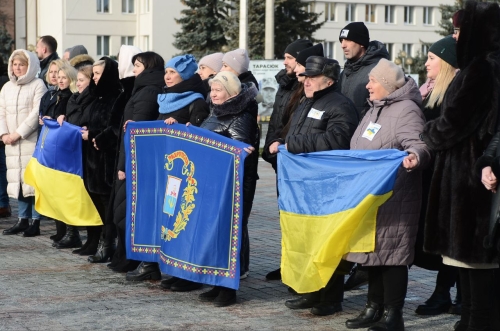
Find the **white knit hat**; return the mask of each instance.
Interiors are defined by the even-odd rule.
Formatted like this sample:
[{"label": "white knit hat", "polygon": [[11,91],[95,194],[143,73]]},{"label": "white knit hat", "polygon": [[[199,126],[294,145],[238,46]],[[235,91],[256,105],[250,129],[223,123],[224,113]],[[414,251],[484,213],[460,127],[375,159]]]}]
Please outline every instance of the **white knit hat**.
[{"label": "white knit hat", "polygon": [[249,59],[247,51],[244,49],[238,49],[225,53],[222,59],[222,61],[230,67],[240,75],[241,74],[248,71],[249,65]]}]

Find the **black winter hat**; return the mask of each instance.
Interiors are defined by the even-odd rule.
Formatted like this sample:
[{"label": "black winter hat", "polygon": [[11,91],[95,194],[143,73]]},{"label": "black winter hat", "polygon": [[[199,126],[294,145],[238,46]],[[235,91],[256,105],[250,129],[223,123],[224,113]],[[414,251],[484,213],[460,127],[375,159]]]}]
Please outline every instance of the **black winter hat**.
[{"label": "black winter hat", "polygon": [[296,58],[296,62],[300,64],[305,67],[307,58],[311,56],[319,56],[323,57],[324,56],[323,45],[319,43],[300,52]]},{"label": "black winter hat", "polygon": [[458,68],[456,49],[456,41],[451,35],[437,41],[430,47],[429,52],[431,52],[455,68]]},{"label": "black winter hat", "polygon": [[349,40],[368,48],[369,44],[369,32],[367,28],[363,22],[351,22],[340,31],[339,40],[341,43],[343,39]]},{"label": "black winter hat", "polygon": [[298,39],[287,46],[284,52],[289,54],[295,58],[297,58],[298,54],[303,50],[309,48],[313,46],[312,42],[310,40],[302,39]]},{"label": "black winter hat", "polygon": [[340,73],[340,66],[338,61],[319,56],[309,56],[306,61],[306,70],[302,73],[298,76],[314,77],[313,76],[323,75],[336,81],[338,80]]}]

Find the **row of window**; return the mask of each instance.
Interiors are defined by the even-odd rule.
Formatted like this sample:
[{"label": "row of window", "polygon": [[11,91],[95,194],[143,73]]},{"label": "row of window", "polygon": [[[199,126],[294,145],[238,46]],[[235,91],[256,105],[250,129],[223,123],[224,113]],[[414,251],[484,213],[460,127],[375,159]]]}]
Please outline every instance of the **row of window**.
[{"label": "row of window", "polygon": [[[336,3],[326,2],[324,11],[325,15],[325,21],[337,21],[337,16]],[[372,4],[365,4],[365,15],[364,20],[365,22],[374,23],[376,22],[376,5]],[[345,21],[350,22],[359,21],[356,17],[356,4],[349,3],[351,4],[345,4]],[[384,22],[393,24],[396,23],[396,6],[392,5],[385,5],[385,18]],[[414,6],[404,6],[404,24],[415,24]],[[433,25],[433,7],[423,7],[423,24],[428,25]],[[309,12],[314,12],[316,3],[311,1],[308,6]]]},{"label": "row of window", "polygon": [[[97,55],[100,56],[105,56],[110,55],[110,36],[97,36]],[[135,37],[133,36],[122,36],[121,39],[121,45],[134,45]],[[143,44],[142,47],[145,51],[149,50],[149,36],[143,36],[143,41],[142,39]]]},{"label": "row of window", "polygon": [[[330,41],[325,41],[324,44],[325,56],[328,58],[335,58],[335,53],[334,49],[335,45],[336,42]],[[387,50],[389,54],[389,59],[393,59],[396,54],[394,52],[394,44],[392,43],[386,43],[385,45]],[[402,44],[402,48],[401,50],[405,51],[407,54],[412,55],[414,51],[413,44],[406,43],[408,44]],[[429,49],[428,45],[424,44],[421,44],[421,54],[427,54]],[[345,55],[342,61],[346,61]]]},{"label": "row of window", "polygon": [[[110,13],[111,9],[110,8],[110,0],[97,0],[97,12],[100,13]],[[135,0],[122,0],[122,13],[134,13],[135,11]],[[142,12],[147,13],[150,11],[150,0],[142,0]]]}]

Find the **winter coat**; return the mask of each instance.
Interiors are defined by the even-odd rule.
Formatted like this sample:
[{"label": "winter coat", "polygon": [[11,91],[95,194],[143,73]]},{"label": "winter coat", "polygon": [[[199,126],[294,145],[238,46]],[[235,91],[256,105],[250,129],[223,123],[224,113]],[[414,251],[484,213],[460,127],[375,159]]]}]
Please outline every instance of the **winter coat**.
[{"label": "winter coat", "polygon": [[[57,119],[58,116],[66,114],[66,108],[68,101],[73,94],[69,88],[62,90],[57,90],[53,98],[55,98],[55,103],[51,105],[48,109],[40,110],[40,117],[48,116],[53,119]],[[48,93],[47,91],[44,96]]]},{"label": "winter coat", "polygon": [[[385,265],[394,266],[412,264],[414,257],[414,249],[418,227],[421,198],[421,174],[419,170],[425,168],[430,160],[430,154],[428,148],[419,138],[425,122],[420,106],[422,101],[420,92],[414,80],[409,77],[403,87],[381,100],[369,101],[370,107],[357,128],[351,141],[351,149],[362,150],[395,149],[403,150],[415,154],[418,160],[418,166],[409,172],[401,166],[398,171],[391,198],[378,209],[376,221],[376,234],[375,251],[371,253],[349,253],[345,258],[349,261],[359,263],[365,266],[378,266]],[[381,128],[371,140],[362,137],[370,122],[380,124]]]},{"label": "winter coat", "polygon": [[43,80],[44,84],[48,87],[48,82],[45,81],[47,72],[49,69],[50,63],[54,60],[60,59],[56,51],[44,59],[40,61],[39,62],[40,66],[39,69],[40,71],[37,77]]},{"label": "winter coat", "polygon": [[384,44],[378,41],[371,41],[364,55],[355,61],[347,60],[342,71],[339,82],[341,93],[353,101],[360,116],[362,117],[366,111],[370,108],[367,102],[369,95],[368,91],[366,88],[368,81],[368,76],[370,72],[382,58],[389,59],[389,54]]},{"label": "winter coat", "polygon": [[[88,108],[95,99],[95,96],[91,92],[91,87],[89,86],[80,93],[78,92],[75,93],[70,97],[66,106],[66,111],[65,120],[69,123],[79,126],[83,127],[88,125],[89,117],[89,110]],[[93,83],[93,81],[90,82]]]},{"label": "winter coat", "polygon": [[[242,84],[242,91],[236,96],[219,105],[210,104],[210,116],[203,121],[201,127],[226,137],[246,143],[253,146],[258,150],[259,138],[259,131],[256,118],[258,110],[257,102],[255,100],[259,90],[252,84]],[[243,192],[243,221],[245,225],[248,220],[253,202],[256,187],[258,160],[258,152],[256,151],[247,156],[244,165]]]},{"label": "winter coat", "polygon": [[[39,61],[37,57],[34,53],[23,50],[16,50],[12,54],[9,60],[8,72],[10,81],[5,84],[0,92],[0,136],[16,132],[22,137],[14,144],[5,146],[8,185],[7,190],[9,197],[17,199],[19,196],[20,185],[22,185],[23,197],[34,196],[34,191],[32,187],[24,183],[24,171],[35,149],[37,138],[39,107],[41,99],[47,89],[41,79],[36,78],[36,75],[39,70]],[[12,57],[18,53],[24,53],[28,59],[28,64],[27,73],[23,76],[17,78],[13,75],[12,66]]]},{"label": "winter coat", "polygon": [[253,83],[257,89],[257,91],[259,86],[258,82],[255,77],[250,70],[239,75],[238,78],[242,84],[244,84]]},{"label": "winter coat", "polygon": [[[313,93],[313,97],[305,99],[295,111],[292,120],[288,134],[285,140],[287,146],[287,150],[292,153],[305,153],[329,150],[345,149],[349,149],[349,142],[359,121],[357,113],[353,103],[339,92],[338,84],[334,84],[324,89]],[[319,119],[310,116],[310,112],[312,108],[322,112]]]},{"label": "winter coat", "polygon": [[292,77],[288,76],[285,69],[282,69],[275,77],[279,85],[278,91],[277,91],[273,107],[273,111],[269,123],[265,143],[262,154],[262,158],[266,161],[272,164],[276,171],[277,154],[269,154],[269,146],[274,142],[281,137],[280,135],[286,123],[283,123],[284,114],[292,96],[299,86],[299,83],[296,77]]},{"label": "winter coat", "polygon": [[[123,112],[123,107],[120,107],[124,95],[118,76],[118,67],[116,62],[104,56],[105,66],[102,75],[97,85],[90,91],[95,99],[88,108],[88,137],[86,167],[86,176],[85,181],[89,192],[96,194],[110,194],[114,176],[114,170],[116,157],[117,143],[120,130],[120,123]],[[97,150],[92,142],[94,138],[96,144],[99,149]]]},{"label": "winter coat", "polygon": [[[209,109],[208,105],[204,99],[197,99],[189,105],[188,105],[172,112],[164,114],[159,114],[158,120],[163,120],[172,117],[178,122],[182,124],[189,122],[198,127],[209,114]],[[163,94],[174,93],[193,92],[202,94],[203,96],[206,95],[206,91],[204,87],[203,82],[198,74],[192,75],[192,77],[173,86],[165,89]],[[160,102],[162,95],[161,93],[158,97],[158,101]]]},{"label": "winter coat", "polygon": [[425,230],[424,250],[436,254],[442,255],[461,262],[470,263],[487,263],[498,262],[495,250],[483,248],[483,239],[488,235],[491,204],[491,195],[478,178],[474,168],[476,162],[488,145],[496,128],[499,107],[500,75],[500,10],[496,4],[486,3],[467,2],[460,34],[457,44],[457,58],[460,71],[449,86],[442,104],[440,117],[427,123],[422,134],[422,139],[435,153],[434,169],[429,196]]},{"label": "winter coat", "polygon": [[52,113],[57,101],[57,94],[58,90],[52,87],[48,89],[41,99],[39,109],[39,116],[41,117],[45,116],[50,113]]}]

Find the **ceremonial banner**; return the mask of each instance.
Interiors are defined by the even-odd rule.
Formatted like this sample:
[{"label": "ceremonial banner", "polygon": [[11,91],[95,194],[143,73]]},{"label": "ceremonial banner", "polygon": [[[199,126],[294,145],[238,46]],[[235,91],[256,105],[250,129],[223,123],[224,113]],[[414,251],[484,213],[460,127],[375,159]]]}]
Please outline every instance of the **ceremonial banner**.
[{"label": "ceremonial banner", "polygon": [[242,207],[243,165],[247,153],[242,149],[248,145],[194,126],[187,127],[182,124],[167,125],[160,121],[128,123],[125,137],[127,192],[127,224],[126,245],[128,258],[141,261],[158,262],[163,273],[192,281],[238,289],[240,272],[239,258],[241,231]]},{"label": "ceremonial banner", "polygon": [[280,220],[282,231],[282,254],[281,265],[282,281],[300,293],[313,292],[325,287],[343,256],[349,252],[373,252],[375,248],[376,218],[378,207],[390,198],[398,169],[407,153],[396,150],[377,150],[365,151],[359,150],[329,151],[295,155],[287,152],[283,147],[278,154],[278,177]]},{"label": "ceremonial banner", "polygon": [[38,140],[34,153],[27,166],[24,176],[25,182],[35,188],[35,210],[41,214],[74,226],[97,226],[103,224],[101,219],[84,185],[83,178],[82,149],[82,141],[81,128],[66,122],[61,126],[54,120],[44,120],[44,125]]}]

